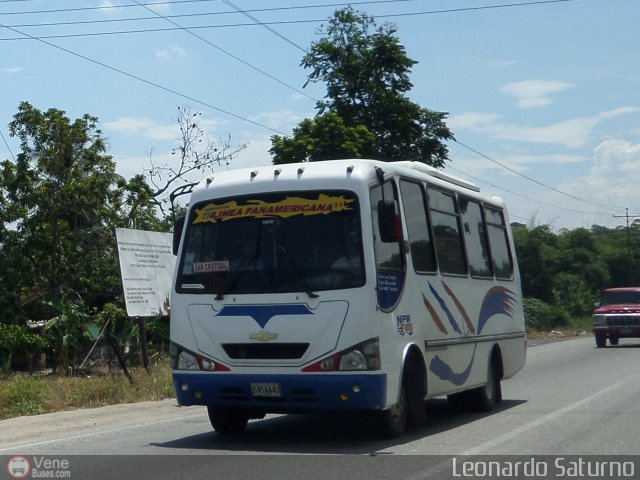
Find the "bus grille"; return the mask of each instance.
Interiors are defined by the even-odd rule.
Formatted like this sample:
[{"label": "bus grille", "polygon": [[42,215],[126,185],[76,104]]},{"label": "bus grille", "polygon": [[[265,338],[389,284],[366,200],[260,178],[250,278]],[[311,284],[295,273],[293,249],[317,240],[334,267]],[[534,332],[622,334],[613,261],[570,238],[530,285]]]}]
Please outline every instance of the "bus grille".
[{"label": "bus grille", "polygon": [[299,359],[304,355],[309,346],[309,343],[280,343],[268,344],[246,343],[222,344],[227,355],[232,359],[253,359],[276,360]]}]

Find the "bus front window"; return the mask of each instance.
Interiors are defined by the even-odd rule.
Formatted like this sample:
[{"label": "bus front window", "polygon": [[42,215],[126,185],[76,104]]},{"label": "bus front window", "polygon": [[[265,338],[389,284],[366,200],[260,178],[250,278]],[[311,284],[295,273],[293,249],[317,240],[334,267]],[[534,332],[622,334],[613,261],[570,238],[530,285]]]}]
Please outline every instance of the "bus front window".
[{"label": "bus front window", "polygon": [[177,290],[186,293],[208,293],[223,297],[228,293],[249,294],[295,292],[304,291],[313,295],[317,291],[361,287],[365,281],[358,202],[353,193],[342,191],[322,191],[264,195],[202,202],[194,207],[187,222],[187,231],[179,271]]}]

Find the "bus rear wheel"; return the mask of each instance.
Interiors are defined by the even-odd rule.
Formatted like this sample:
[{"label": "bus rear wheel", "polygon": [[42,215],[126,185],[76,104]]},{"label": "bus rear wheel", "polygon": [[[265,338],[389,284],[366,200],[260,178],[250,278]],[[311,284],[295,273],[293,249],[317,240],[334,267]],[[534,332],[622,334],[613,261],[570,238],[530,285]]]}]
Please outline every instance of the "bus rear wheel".
[{"label": "bus rear wheel", "polygon": [[207,409],[210,422],[214,430],[221,435],[235,435],[244,431],[248,422],[249,416],[244,411],[237,409],[214,407],[208,406]]},{"label": "bus rear wheel", "polygon": [[474,394],[477,406],[480,411],[488,411],[492,410],[496,403],[502,399],[501,385],[496,362],[492,360],[489,364],[487,375],[487,381],[485,385],[472,391]]},{"label": "bus rear wheel", "polygon": [[500,372],[497,357],[493,355],[488,365],[487,380],[485,385],[473,389],[452,394],[447,396],[449,404],[453,410],[468,411],[488,411],[492,410],[496,403],[502,401],[502,396]]}]

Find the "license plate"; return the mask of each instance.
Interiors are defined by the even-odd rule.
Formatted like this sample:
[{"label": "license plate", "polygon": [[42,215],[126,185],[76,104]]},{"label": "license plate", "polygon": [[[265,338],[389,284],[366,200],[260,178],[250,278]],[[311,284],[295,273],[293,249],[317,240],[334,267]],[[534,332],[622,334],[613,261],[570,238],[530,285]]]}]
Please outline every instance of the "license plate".
[{"label": "license plate", "polygon": [[282,397],[282,392],[280,383],[251,383],[251,389],[253,397]]}]

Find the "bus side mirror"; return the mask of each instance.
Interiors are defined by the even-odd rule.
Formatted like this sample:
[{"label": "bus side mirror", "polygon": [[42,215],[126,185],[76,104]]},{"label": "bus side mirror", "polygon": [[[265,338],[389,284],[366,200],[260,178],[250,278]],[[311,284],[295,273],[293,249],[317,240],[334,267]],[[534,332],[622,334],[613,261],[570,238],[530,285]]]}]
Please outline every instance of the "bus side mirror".
[{"label": "bus side mirror", "polygon": [[173,255],[177,255],[185,221],[185,216],[181,216],[176,219],[174,224],[173,239],[173,243],[172,247]]},{"label": "bus side mirror", "polygon": [[401,238],[400,229],[400,220],[399,216],[396,212],[396,203],[392,200],[380,200],[378,203],[378,225],[381,241],[384,243],[398,242]]}]

